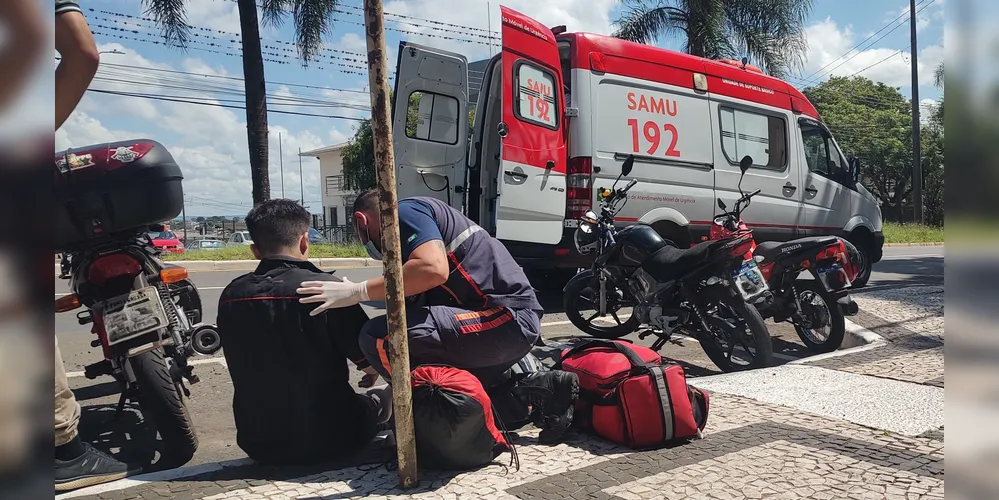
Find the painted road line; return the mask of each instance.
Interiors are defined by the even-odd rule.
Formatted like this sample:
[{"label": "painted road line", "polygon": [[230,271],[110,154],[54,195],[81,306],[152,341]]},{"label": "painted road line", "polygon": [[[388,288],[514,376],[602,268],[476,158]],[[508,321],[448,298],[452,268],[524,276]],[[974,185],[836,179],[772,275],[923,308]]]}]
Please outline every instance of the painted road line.
[{"label": "painted road line", "polygon": [[143,474],[109,483],[92,486],[73,491],[55,495],[55,499],[65,499],[111,492],[133,487],[152,482],[163,482],[176,480],[229,468],[251,465],[254,463],[249,457],[221,462],[204,464]]}]

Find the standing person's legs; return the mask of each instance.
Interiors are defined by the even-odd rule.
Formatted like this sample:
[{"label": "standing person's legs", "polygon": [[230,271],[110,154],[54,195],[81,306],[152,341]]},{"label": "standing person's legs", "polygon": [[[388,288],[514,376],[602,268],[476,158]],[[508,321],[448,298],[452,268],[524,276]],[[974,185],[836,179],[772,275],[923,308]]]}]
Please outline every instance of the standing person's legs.
[{"label": "standing person's legs", "polygon": [[65,491],[121,479],[140,470],[131,467],[94,448],[80,439],[77,429],[80,417],[80,406],[70,388],[56,338],[54,351],[55,365],[55,491]]},{"label": "standing person's legs", "polygon": [[[55,373],[55,443],[58,457],[58,448],[71,442],[77,435],[77,429],[80,417],[80,406],[69,386],[57,338],[56,338],[54,351]],[[77,444],[79,453],[83,452],[82,445]]]}]

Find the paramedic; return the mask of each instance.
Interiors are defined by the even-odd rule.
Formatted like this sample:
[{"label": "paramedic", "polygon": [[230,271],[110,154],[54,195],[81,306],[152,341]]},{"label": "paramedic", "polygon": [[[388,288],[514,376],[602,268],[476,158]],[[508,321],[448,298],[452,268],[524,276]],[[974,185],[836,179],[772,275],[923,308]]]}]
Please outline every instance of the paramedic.
[{"label": "paramedic", "polygon": [[[540,322],[543,310],[528,279],[502,243],[449,205],[432,198],[415,197],[400,200],[398,206],[404,287],[407,298],[407,322],[411,364],[445,364],[470,371],[480,379],[487,390],[506,386],[523,403],[539,408],[543,418],[541,442],[552,443],[559,439],[571,422],[573,404],[578,393],[578,379],[574,373],[555,371],[519,375],[517,380],[511,379],[508,369],[529,353],[540,337]],[[359,283],[343,282],[308,282],[301,285],[302,303],[321,303],[315,312],[350,306],[366,300],[385,300],[385,282],[382,276]],[[353,207],[354,225],[359,239],[373,258],[381,261],[381,239],[377,190],[370,190],[358,195]],[[378,316],[365,325],[360,337],[361,349],[379,373],[388,380],[390,373],[386,319]]]},{"label": "paramedic", "polygon": [[310,214],[294,200],[274,199],[257,204],[245,218],[252,241],[251,251],[260,262],[256,270],[235,279],[223,291],[219,301],[217,321],[225,358],[234,387],[233,408],[238,446],[257,462],[276,464],[307,464],[340,459],[366,446],[391,416],[391,393],[386,387],[373,389],[358,395],[350,384],[347,360],[351,359],[358,369],[373,372],[358,347],[357,336],[368,318],[360,305],[343,308],[321,316],[309,315],[315,306],[299,303],[295,291],[303,281],[324,282],[338,279],[314,266],[308,259]]}]

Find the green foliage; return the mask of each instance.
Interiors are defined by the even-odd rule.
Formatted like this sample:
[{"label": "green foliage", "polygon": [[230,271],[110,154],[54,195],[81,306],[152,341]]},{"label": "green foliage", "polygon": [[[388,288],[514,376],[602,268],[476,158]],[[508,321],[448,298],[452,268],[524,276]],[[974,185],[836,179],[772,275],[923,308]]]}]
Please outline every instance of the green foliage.
[{"label": "green foliage", "polygon": [[803,27],[811,12],[813,0],[624,0],[625,8],[621,17],[616,20],[618,27],[615,37],[650,45],[663,39],[684,39],[686,52],[697,56],[715,59],[726,58],[741,59],[744,55],[771,75],[782,77],[792,70],[801,68],[807,44]]},{"label": "green foliage", "polygon": [[[256,260],[252,254],[249,246],[241,245],[234,245],[215,250],[190,250],[182,254],[177,254],[166,252],[160,256],[164,261],[183,261],[198,260],[203,261],[207,260],[218,261],[245,260]],[[360,244],[348,245],[314,244],[310,246],[309,254],[310,258],[350,258],[367,257],[367,253]]]},{"label": "green foliage", "polygon": [[894,243],[935,243],[944,242],[944,228],[936,226],[913,224],[885,223],[883,227],[883,233],[885,237],[885,243],[889,244]]},{"label": "green foliage", "polygon": [[[902,96],[897,89],[862,77],[847,78],[834,77],[817,86],[805,89],[804,93],[817,108],[823,120],[829,127],[847,157],[856,156],[862,160],[862,183],[880,200],[885,220],[901,220],[903,208],[911,204],[912,185],[911,144],[911,103]],[[924,185],[924,207],[927,220],[943,224],[943,131],[942,127],[922,127],[921,147]]]}]

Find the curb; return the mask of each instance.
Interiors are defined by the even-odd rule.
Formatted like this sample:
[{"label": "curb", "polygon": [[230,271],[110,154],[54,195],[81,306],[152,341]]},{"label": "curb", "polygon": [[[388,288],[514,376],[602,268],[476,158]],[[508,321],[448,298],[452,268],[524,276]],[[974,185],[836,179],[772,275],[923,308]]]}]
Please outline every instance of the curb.
[{"label": "curb", "polygon": [[[252,271],[259,265],[259,260],[233,260],[231,261],[166,261],[167,264],[183,267],[191,271]],[[381,267],[382,263],[371,258],[316,258],[308,260],[318,267],[322,268],[351,269],[371,267]],[[57,275],[60,271],[60,267],[57,261],[54,268]]]},{"label": "curb", "polygon": [[55,495],[55,499],[65,499],[110,492],[124,489],[152,482],[170,481],[230,468],[251,465],[255,463],[251,458],[241,458],[219,462],[212,462],[198,465],[141,474],[112,482],[83,488]]},{"label": "curb", "polygon": [[840,348],[832,352],[802,358],[786,363],[790,365],[797,364],[805,364],[824,359],[837,357],[868,350],[888,344],[885,338],[870,330],[847,319],[845,322],[845,335]]},{"label": "curb", "polygon": [[946,244],[943,242],[927,242],[923,243],[887,243],[882,246],[884,247],[932,247],[943,246]]}]

